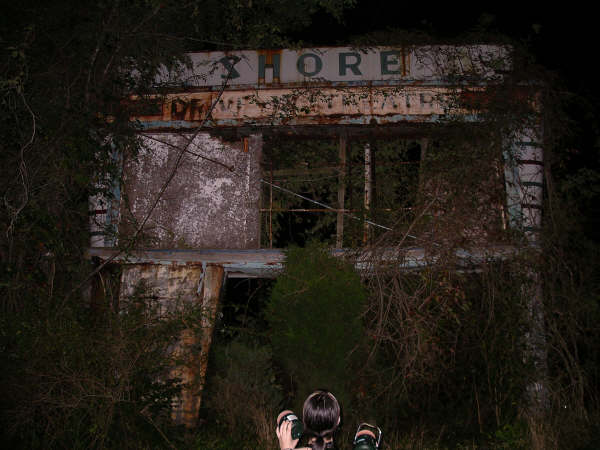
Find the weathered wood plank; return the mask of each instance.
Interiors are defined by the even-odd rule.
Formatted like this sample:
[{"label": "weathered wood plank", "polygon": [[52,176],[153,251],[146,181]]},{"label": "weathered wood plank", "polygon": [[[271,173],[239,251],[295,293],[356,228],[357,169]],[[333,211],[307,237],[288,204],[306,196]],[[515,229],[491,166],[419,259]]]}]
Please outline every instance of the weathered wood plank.
[{"label": "weathered wood plank", "polygon": [[[217,264],[223,266],[229,278],[246,277],[274,278],[283,270],[285,259],[285,251],[280,249],[231,250],[197,249],[136,250],[126,254],[119,254],[119,249],[109,248],[90,248],[87,255],[105,260],[117,254],[113,261],[123,264],[199,265],[206,264]],[[383,262],[396,263],[402,269],[411,270],[423,268],[440,260],[434,253],[427,252],[424,248],[413,247],[411,248],[392,248],[363,250],[345,249],[334,249],[330,251],[333,256],[346,258],[353,261],[357,270],[372,270],[374,264]],[[519,252],[517,247],[502,245],[456,250],[458,269],[471,269],[488,261],[509,258]]]}]

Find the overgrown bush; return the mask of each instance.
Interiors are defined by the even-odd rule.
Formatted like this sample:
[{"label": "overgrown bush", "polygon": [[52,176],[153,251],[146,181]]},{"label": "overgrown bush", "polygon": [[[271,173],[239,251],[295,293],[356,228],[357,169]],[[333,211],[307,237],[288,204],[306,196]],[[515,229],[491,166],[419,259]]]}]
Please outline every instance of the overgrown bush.
[{"label": "overgrown bush", "polygon": [[271,327],[270,334],[275,357],[282,365],[297,391],[296,406],[300,408],[306,395],[318,388],[327,388],[334,392],[346,410],[350,409],[356,389],[355,385],[357,369],[363,356],[363,330],[362,319],[366,298],[366,291],[353,267],[340,259],[331,257],[324,249],[314,246],[303,248],[291,248],[287,253],[285,272],[277,279],[265,314]]},{"label": "overgrown bush", "polygon": [[369,361],[363,374],[369,389],[364,404],[389,428],[408,431],[426,422],[432,431],[448,429],[456,436],[493,430],[515,419],[528,378],[528,365],[523,362],[525,318],[526,306],[510,276],[510,266],[496,265],[484,267],[480,274],[460,274],[433,268],[416,273],[401,272],[391,269],[384,273],[379,272],[369,279],[372,294],[367,319],[367,327],[373,339]]},{"label": "overgrown bush", "polygon": [[216,414],[216,420],[223,426],[217,427],[238,442],[242,442],[252,448],[253,442],[261,448],[270,448],[277,440],[274,431],[274,421],[282,402],[283,396],[281,386],[278,384],[273,366],[270,347],[247,342],[239,338],[223,346],[215,348],[213,365],[211,369],[214,373],[208,388],[208,408]]},{"label": "overgrown bush", "polygon": [[90,309],[82,299],[74,298],[61,308],[35,305],[14,314],[5,315],[2,320],[2,370],[0,382],[12,389],[3,391],[2,425],[4,445],[8,447],[39,448],[139,448],[169,445],[173,428],[170,420],[171,402],[179,390],[178,380],[169,378],[171,362],[169,347],[177,338],[182,327],[184,311],[159,314],[158,305],[151,296],[139,295],[124,300],[119,308]]}]

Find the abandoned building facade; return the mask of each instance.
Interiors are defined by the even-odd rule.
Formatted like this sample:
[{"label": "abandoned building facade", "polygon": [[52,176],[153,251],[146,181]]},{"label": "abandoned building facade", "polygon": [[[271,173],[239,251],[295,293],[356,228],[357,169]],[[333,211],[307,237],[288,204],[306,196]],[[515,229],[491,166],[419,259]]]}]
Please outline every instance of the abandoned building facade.
[{"label": "abandoned building facade", "polygon": [[[167,92],[152,99],[130,98],[141,105],[137,120],[142,149],[136,159],[123,161],[123,184],[114,187],[113,198],[91,198],[92,256],[122,264],[120,296],[128,296],[142,279],[154,289],[156,297],[166,304],[176,298],[199,303],[205,310],[200,355],[178,373],[183,380],[200,388],[185,390],[173,414],[177,421],[192,426],[197,416],[206,369],[205,361],[222,285],[228,277],[275,277],[284,265],[284,247],[317,238],[338,253],[371,248],[390,232],[402,228],[402,242],[395,245],[395,258],[408,269],[427,265],[432,253],[424,241],[434,239],[435,226],[420,234],[405,224],[416,222],[419,208],[435,193],[443,199],[451,189],[448,184],[435,185],[427,161],[431,154],[444,153],[444,132],[460,121],[460,127],[478,127],[480,110],[455,100],[477,97],[489,87],[499,85],[510,68],[510,49],[498,45],[405,47],[329,48],[190,53],[190,65],[162,73],[157,81]],[[503,159],[466,168],[467,172],[483,171],[485,199],[477,194],[479,204],[462,223],[466,245],[458,255],[469,265],[490,258],[502,258],[515,251],[515,244],[497,236],[514,229],[521,237],[518,246],[535,246],[541,222],[543,159],[541,128],[534,119],[521,126],[503,131]],[[118,236],[136,236],[136,244],[125,252],[117,249]],[[440,206],[433,206],[420,214],[443,222]],[[195,343],[192,334],[182,336],[181,347]],[[363,268],[369,263],[364,256],[355,263]]]}]

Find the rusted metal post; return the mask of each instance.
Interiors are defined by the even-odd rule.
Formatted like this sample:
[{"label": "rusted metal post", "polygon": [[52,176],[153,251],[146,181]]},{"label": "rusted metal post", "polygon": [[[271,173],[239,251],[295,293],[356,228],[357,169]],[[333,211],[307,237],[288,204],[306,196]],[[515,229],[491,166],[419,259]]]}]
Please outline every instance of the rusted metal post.
[{"label": "rusted metal post", "polygon": [[271,158],[270,165],[270,174],[269,197],[269,248],[273,248],[273,236],[272,229],[273,197],[273,162]]},{"label": "rusted metal post", "polygon": [[[372,191],[372,181],[371,152],[371,147],[368,141],[364,146],[365,181],[364,188],[364,200],[365,218],[368,219],[369,212],[371,203]],[[364,245],[368,244],[370,227],[367,221],[365,220],[364,225],[363,243]]]},{"label": "rusted metal post", "polygon": [[345,201],[346,181],[346,164],[347,142],[347,137],[343,134],[339,138],[339,161],[338,194],[338,209],[337,216],[336,239],[336,248],[343,248],[344,216]]},{"label": "rusted metal post", "polygon": [[522,288],[522,295],[524,295],[527,306],[528,322],[528,329],[525,335],[525,357],[527,361],[531,361],[535,371],[534,378],[527,387],[527,392],[529,405],[529,409],[533,415],[538,416],[543,415],[549,407],[549,395],[547,383],[548,376],[546,330],[545,327],[545,312],[544,308],[542,287],[540,274],[537,271],[531,270],[526,273],[526,280]]},{"label": "rusted metal post", "polygon": [[420,148],[420,166],[419,175],[418,196],[422,193],[424,187],[425,179],[425,174],[423,169],[425,166],[425,160],[427,157],[427,152],[429,144],[429,138],[422,138],[419,140]]},{"label": "rusted metal post", "polygon": [[177,355],[183,360],[183,364],[174,370],[174,374],[180,378],[183,384],[181,395],[172,412],[172,416],[175,422],[182,424],[189,428],[196,427],[206,375],[208,358],[221,291],[224,279],[224,267],[217,265],[208,265],[205,269],[202,281],[202,291],[200,295],[202,312],[200,323],[200,337],[195,329],[187,329],[182,332],[180,344],[177,350]]}]

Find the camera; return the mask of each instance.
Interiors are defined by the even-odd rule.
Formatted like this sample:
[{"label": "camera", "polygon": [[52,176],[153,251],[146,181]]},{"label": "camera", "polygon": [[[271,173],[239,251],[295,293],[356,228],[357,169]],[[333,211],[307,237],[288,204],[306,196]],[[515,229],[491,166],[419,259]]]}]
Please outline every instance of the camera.
[{"label": "camera", "polygon": [[293,439],[300,439],[304,431],[304,426],[302,422],[298,418],[291,410],[284,410],[278,415],[277,422],[279,428],[285,420],[292,422],[291,433]]},{"label": "camera", "polygon": [[381,441],[382,436],[382,432],[380,428],[366,423],[361,423],[358,427],[354,440],[353,445],[353,450],[375,450],[379,449]]}]

